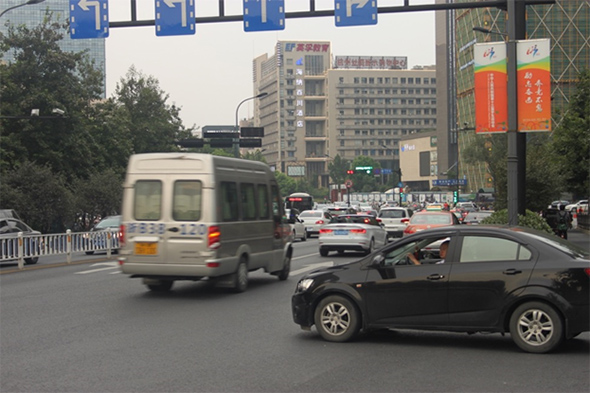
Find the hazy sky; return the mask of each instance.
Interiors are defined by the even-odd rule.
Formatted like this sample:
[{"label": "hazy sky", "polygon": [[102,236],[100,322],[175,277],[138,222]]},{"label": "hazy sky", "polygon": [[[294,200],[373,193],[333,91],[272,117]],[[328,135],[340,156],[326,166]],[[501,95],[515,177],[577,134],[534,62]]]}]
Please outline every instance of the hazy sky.
[{"label": "hazy sky", "polygon": [[[194,35],[157,37],[153,26],[139,27],[111,28],[106,44],[107,97],[114,93],[116,85],[132,65],[143,74],[155,77],[159,82],[160,88],[169,95],[169,103],[181,107],[181,117],[185,126],[234,125],[236,108],[243,99],[253,96],[252,59],[266,53],[273,55],[277,40],[304,41],[331,41],[332,55],[397,56],[408,56],[408,69],[416,65],[435,65],[434,12],[379,14],[377,25],[368,26],[336,27],[334,17],[295,19],[285,19],[285,30],[265,32],[245,32],[241,22],[198,24]],[[130,21],[130,0],[109,0],[109,21]],[[196,17],[217,15],[218,0],[196,0]],[[137,0],[138,20],[154,20],[154,0]],[[226,0],[225,15],[243,15],[242,0]],[[285,0],[286,12],[308,10],[309,0]],[[316,0],[316,10],[334,9],[334,0]],[[243,118],[252,115],[252,107],[249,101],[240,106],[239,117]],[[403,0],[378,0],[378,6],[403,6]],[[410,5],[433,4],[435,0],[410,0]]]}]

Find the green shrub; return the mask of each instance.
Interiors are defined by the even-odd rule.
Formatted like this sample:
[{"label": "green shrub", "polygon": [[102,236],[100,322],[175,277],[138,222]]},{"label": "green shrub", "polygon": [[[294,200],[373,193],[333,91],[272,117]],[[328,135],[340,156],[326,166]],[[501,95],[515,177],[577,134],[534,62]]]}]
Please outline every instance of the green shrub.
[{"label": "green shrub", "polygon": [[[518,225],[522,227],[526,227],[553,234],[553,230],[551,228],[547,223],[544,218],[537,214],[527,209],[525,216],[522,215],[518,215]],[[508,225],[508,210],[504,209],[499,211],[495,212],[490,216],[482,220],[481,223],[482,224]]]}]

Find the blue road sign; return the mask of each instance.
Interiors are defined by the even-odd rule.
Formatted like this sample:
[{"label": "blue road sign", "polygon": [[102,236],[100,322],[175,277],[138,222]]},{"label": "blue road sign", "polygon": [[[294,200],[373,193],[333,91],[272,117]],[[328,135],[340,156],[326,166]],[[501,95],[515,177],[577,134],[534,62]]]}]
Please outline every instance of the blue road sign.
[{"label": "blue road sign", "polygon": [[377,5],[377,0],[335,0],[335,18],[336,26],[376,25],[378,12]]},{"label": "blue road sign", "polygon": [[104,38],[108,37],[109,33],[108,4],[106,0],[69,0],[70,10],[70,37],[73,39]]},{"label": "blue road sign", "polygon": [[259,31],[280,30],[284,30],[285,26],[285,13],[284,0],[243,0],[243,14],[244,31]]},{"label": "blue road sign", "polygon": [[185,35],[195,35],[195,4],[194,0],[157,0],[155,3],[155,17],[156,36]]}]

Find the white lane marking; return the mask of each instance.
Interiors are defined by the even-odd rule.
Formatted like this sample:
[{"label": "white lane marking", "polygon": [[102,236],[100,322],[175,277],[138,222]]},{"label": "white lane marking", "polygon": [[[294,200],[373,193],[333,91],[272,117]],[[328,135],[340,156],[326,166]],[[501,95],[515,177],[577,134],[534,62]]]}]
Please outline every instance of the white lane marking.
[{"label": "white lane marking", "polygon": [[75,274],[87,274],[106,270],[110,270],[118,268],[118,263],[119,262],[116,261],[112,262],[103,262],[92,264],[91,267],[98,266],[108,266],[102,268],[83,271],[74,273]]},{"label": "white lane marking", "polygon": [[291,275],[296,275],[300,274],[317,269],[321,267],[329,267],[334,265],[334,261],[328,261],[326,262],[318,263],[310,265],[308,265],[303,268],[296,270],[290,272]]},{"label": "white lane marking", "polygon": [[293,258],[291,259],[294,260],[303,259],[311,257],[314,257],[320,254],[316,253],[313,253],[315,254],[310,254],[306,255]]}]

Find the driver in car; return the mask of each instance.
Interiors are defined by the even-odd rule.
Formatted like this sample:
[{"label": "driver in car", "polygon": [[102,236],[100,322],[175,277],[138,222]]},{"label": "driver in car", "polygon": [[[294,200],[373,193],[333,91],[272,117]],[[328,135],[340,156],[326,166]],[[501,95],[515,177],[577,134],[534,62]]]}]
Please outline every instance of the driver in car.
[{"label": "driver in car", "polygon": [[[441,260],[436,262],[436,264],[441,264],[445,262],[446,255],[450,241],[449,240],[445,240],[445,241],[441,243],[439,253]],[[415,253],[408,253],[407,256],[412,263],[416,265],[420,265],[421,263],[418,259],[414,254]]]}]

